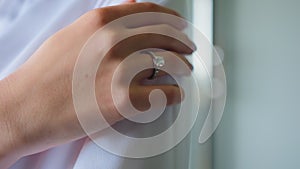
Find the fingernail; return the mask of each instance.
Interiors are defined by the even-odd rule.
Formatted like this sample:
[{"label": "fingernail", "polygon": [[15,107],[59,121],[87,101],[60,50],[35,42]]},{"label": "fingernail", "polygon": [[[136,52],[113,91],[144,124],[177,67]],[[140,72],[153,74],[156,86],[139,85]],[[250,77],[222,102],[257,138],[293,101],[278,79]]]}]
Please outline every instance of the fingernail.
[{"label": "fingernail", "polygon": [[127,3],[136,3],[136,1],[134,0],[127,0],[124,2],[122,2],[126,4]]},{"label": "fingernail", "polygon": [[195,51],[197,50],[197,47],[193,41],[191,44],[191,47],[194,52]]},{"label": "fingernail", "polygon": [[194,70],[194,66],[190,63],[189,62],[189,66],[192,71]]}]

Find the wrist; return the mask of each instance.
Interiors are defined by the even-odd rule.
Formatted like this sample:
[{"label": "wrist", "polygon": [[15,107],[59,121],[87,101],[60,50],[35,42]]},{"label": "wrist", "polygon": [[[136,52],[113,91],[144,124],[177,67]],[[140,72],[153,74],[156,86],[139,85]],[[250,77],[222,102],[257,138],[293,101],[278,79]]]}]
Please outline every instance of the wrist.
[{"label": "wrist", "polygon": [[19,139],[17,129],[18,129],[17,124],[18,116],[16,113],[19,111],[20,107],[19,100],[19,96],[16,95],[16,90],[13,85],[14,81],[14,75],[12,75],[2,80],[0,80],[0,128],[1,132],[0,141],[0,166],[8,167],[18,160],[18,159],[22,157],[20,152],[18,150],[19,145],[17,144]]}]

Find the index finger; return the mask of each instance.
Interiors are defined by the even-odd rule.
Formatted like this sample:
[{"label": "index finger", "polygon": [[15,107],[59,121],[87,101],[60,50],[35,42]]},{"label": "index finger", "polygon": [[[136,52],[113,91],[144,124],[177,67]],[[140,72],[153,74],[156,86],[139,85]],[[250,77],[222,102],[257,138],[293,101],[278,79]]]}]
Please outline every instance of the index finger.
[{"label": "index finger", "polygon": [[[96,9],[100,14],[101,15],[105,15],[105,23],[108,23],[114,20],[124,16],[138,13],[147,12],[153,12],[169,14],[178,17],[182,18],[182,16],[177,12],[171,9],[155,4],[156,3],[154,3],[147,2],[143,3],[135,3],[125,4],[114,6],[107,7]],[[176,19],[168,20],[164,18],[155,18],[151,19],[147,18],[144,18],[140,24],[133,27],[137,27],[150,25],[159,24],[168,24],[180,30],[185,28],[187,24],[186,23],[183,19]]]}]

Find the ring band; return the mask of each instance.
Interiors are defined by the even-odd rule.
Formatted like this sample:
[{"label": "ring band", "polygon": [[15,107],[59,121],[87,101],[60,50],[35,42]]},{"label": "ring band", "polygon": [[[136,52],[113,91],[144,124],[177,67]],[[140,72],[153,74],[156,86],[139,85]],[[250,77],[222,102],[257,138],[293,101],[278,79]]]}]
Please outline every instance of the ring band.
[{"label": "ring band", "polygon": [[163,57],[161,56],[159,56],[154,53],[150,51],[145,51],[146,54],[149,54],[152,58],[153,63],[153,67],[154,67],[152,75],[148,78],[151,79],[155,79],[157,75],[158,74],[160,69],[162,69],[165,64],[165,61]]}]

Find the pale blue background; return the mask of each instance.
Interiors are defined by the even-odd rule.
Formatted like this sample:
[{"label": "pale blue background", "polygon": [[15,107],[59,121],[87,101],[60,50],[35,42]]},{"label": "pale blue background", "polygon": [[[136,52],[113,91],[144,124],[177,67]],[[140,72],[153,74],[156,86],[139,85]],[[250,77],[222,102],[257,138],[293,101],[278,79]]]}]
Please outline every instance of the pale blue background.
[{"label": "pale blue background", "polygon": [[228,86],[228,98],[225,112],[221,123],[214,137],[214,160],[213,158],[214,169],[296,169],[300,168],[300,101],[299,97],[300,95],[300,53],[300,0],[215,0],[215,43],[223,48],[225,52],[225,66],[227,74]]}]

